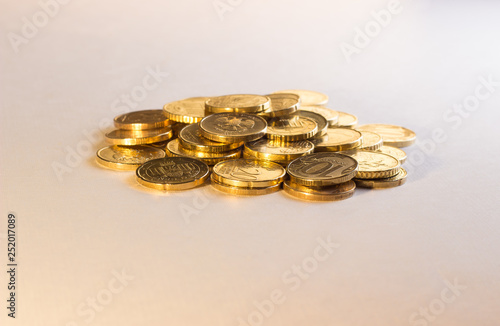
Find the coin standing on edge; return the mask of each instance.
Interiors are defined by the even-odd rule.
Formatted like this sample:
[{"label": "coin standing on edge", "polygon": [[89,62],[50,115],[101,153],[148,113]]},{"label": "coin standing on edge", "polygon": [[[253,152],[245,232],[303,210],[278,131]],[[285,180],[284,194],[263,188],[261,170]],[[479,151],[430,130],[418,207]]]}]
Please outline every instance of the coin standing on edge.
[{"label": "coin standing on edge", "polygon": [[404,168],[400,168],[399,172],[395,175],[393,177],[377,179],[356,179],[358,178],[353,179],[358,187],[377,189],[382,189],[395,187],[403,185],[406,181],[407,177],[407,173]]},{"label": "coin standing on edge", "polygon": [[99,149],[96,154],[96,161],[102,166],[116,170],[120,170],[124,171],[135,170],[142,164],[152,159],[162,158],[166,156],[165,150],[147,145],[129,146],[112,145]]},{"label": "coin standing on edge", "polygon": [[206,115],[213,113],[223,113],[227,112],[242,113],[256,113],[261,112],[267,110],[270,106],[271,101],[268,97],[260,95],[246,94],[236,94],[232,95],[228,95],[216,97],[212,97],[205,102]]},{"label": "coin standing on edge", "polygon": [[193,97],[185,99],[168,103],[164,105],[163,110],[166,116],[170,119],[177,122],[190,124],[199,122],[205,115],[205,102],[211,98],[209,97]]},{"label": "coin standing on edge", "polygon": [[219,163],[214,166],[212,175],[212,179],[224,185],[237,187],[256,188],[268,187],[273,186],[282,182],[286,174],[286,170],[279,164],[267,161],[247,159],[237,159],[235,160],[230,160]]},{"label": "coin standing on edge", "polygon": [[312,201],[335,201],[347,199],[353,196],[356,188],[356,184],[352,181],[348,181],[340,184],[328,186],[320,187],[309,187],[298,184],[290,180],[286,180],[283,184],[284,192],[294,197],[305,200]]},{"label": "coin standing on edge", "polygon": [[236,149],[244,144],[243,142],[227,143],[215,142],[203,137],[201,134],[200,128],[198,124],[190,124],[185,127],[180,131],[179,136],[179,141],[182,146],[188,149],[196,151],[205,152],[217,153],[224,152]]},{"label": "coin standing on edge", "polygon": [[415,143],[416,139],[416,135],[413,131],[403,127],[391,125],[381,124],[369,124],[358,127],[358,130],[365,131],[371,131],[376,133],[382,136],[384,144],[387,145],[399,148],[409,146]]},{"label": "coin standing on edge", "polygon": [[271,119],[268,124],[267,134],[267,138],[276,141],[287,142],[303,140],[310,138],[316,135],[318,131],[318,125],[313,119],[302,116],[294,115],[289,117],[280,117]]},{"label": "coin standing on edge", "polygon": [[106,140],[110,143],[116,145],[124,145],[129,146],[146,144],[160,142],[173,138],[173,132],[171,126],[166,127],[159,128],[153,129],[148,129],[139,131],[118,129],[112,131],[105,134]]},{"label": "coin standing on edge", "polygon": [[362,145],[363,138],[362,134],[356,130],[344,128],[329,128],[324,136],[311,139],[315,146],[315,152],[334,152],[348,150],[353,149],[358,147]]},{"label": "coin standing on edge", "polygon": [[218,114],[213,114],[206,117],[200,122],[200,131],[202,136],[210,140],[215,141],[229,143],[251,141],[262,138],[266,134],[267,128],[267,123],[265,119],[259,116],[241,113],[220,113]]},{"label": "coin standing on edge", "polygon": [[307,90],[285,90],[281,91],[273,92],[273,94],[284,93],[290,93],[298,95],[300,97],[301,105],[307,106],[316,105],[320,106],[325,105],[327,104],[329,99],[327,95],[319,92]]}]

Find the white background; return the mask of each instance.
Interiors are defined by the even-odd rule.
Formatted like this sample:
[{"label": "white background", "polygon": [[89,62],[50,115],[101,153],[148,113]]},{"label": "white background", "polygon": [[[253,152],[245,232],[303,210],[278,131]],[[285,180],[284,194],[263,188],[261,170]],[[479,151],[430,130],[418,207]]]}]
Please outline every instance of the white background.
[{"label": "white background", "polygon": [[[6,318],[7,272],[0,273],[1,319],[11,325],[240,325],[239,318],[257,325],[496,325],[500,319],[500,253],[498,188],[500,76],[499,3],[494,1],[401,1],[396,14],[351,56],[345,56],[340,47],[352,44],[358,29],[376,26],[371,11],[388,10],[388,1],[193,0],[173,1],[117,1],[76,0],[60,6],[46,22],[38,1],[2,1],[1,5],[1,149],[1,270],[7,269],[6,239],[7,213],[14,212],[17,218],[18,248],[17,319]],[[185,192],[162,194],[137,186],[132,172],[117,172],[100,168],[94,161],[94,152],[103,145],[104,126],[122,110],[161,108],[165,103],[187,97],[239,93],[265,93],[288,88],[314,89],[330,95],[330,107],[359,115],[361,123],[380,122],[406,126],[417,133],[420,145],[408,148],[410,177],[404,187],[378,191],[358,190],[353,198],[342,202],[310,203],[292,199],[282,192],[260,197],[233,197],[220,194],[208,186]],[[314,252],[320,238],[340,245],[314,267]],[[139,93],[149,69],[159,69],[165,76],[145,93]],[[309,271],[299,285],[286,280],[293,266],[305,262]],[[264,316],[254,304],[265,302],[278,290],[285,297]],[[459,115],[450,110],[466,101],[472,110]],[[462,288],[455,294],[447,290],[447,282],[458,282]],[[134,279],[118,283],[115,273],[123,273]],[[136,92],[131,104],[124,104],[121,96]],[[489,93],[482,85],[481,79],[495,81]],[[35,16],[39,20],[35,32],[27,27]],[[221,13],[213,5],[223,3],[231,9]],[[474,102],[475,90],[480,87],[482,100]],[[436,143],[431,137],[445,134],[446,140]],[[97,298],[95,308],[89,305],[91,298]],[[428,310],[427,320],[419,311]]]}]

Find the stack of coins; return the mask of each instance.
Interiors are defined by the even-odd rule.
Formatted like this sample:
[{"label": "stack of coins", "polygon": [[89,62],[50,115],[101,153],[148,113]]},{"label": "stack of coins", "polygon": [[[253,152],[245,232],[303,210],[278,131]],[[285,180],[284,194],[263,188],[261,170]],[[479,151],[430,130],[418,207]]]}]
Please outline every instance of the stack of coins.
[{"label": "stack of coins", "polygon": [[416,139],[415,133],[403,127],[380,124],[358,125],[358,119],[355,115],[327,108],[328,96],[319,92],[303,90],[285,90],[266,95],[241,94],[212,97],[195,97],[168,103],[160,110],[137,111],[115,117],[115,126],[119,129],[106,133],[106,139],[114,145],[100,149],[97,153],[97,161],[102,165],[113,169],[128,170],[136,169],[136,176],[139,184],[152,188],[167,191],[188,189],[204,183],[210,177],[211,186],[222,192],[237,195],[258,195],[271,193],[283,188],[286,193],[296,198],[318,201],[347,199],[353,195],[356,187],[377,188],[388,188],[401,185],[406,181],[407,173],[401,166],[406,159],[406,153],[399,148],[413,144]]}]

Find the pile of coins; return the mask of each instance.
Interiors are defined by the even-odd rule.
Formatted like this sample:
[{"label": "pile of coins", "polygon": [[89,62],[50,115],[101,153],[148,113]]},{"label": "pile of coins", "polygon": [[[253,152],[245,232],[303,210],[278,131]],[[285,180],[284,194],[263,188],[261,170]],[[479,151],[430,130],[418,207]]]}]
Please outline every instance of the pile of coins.
[{"label": "pile of coins", "polygon": [[149,110],[127,113],[114,118],[114,124],[117,129],[107,133],[105,138],[113,145],[97,150],[97,162],[105,167],[120,170],[136,170],[137,181],[143,186],[165,191],[190,189],[204,183],[210,178],[211,185],[221,192],[238,195],[261,195],[283,190],[289,195],[306,200],[325,201],[346,199],[353,195],[356,187],[377,188],[387,188],[402,185],[406,181],[407,173],[401,166],[406,158],[406,153],[399,148],[413,144],[416,139],[415,133],[408,129],[392,125],[372,124],[357,127],[358,121],[356,116],[327,108],[328,96],[318,92],[302,90],[285,90],[266,95],[237,94],[214,97],[195,97],[169,103],[161,110]]}]

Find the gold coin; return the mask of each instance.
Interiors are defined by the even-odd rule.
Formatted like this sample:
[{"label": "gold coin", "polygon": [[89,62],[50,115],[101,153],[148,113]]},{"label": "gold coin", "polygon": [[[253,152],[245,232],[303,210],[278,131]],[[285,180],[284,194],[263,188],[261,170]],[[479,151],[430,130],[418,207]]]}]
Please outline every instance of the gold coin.
[{"label": "gold coin", "polygon": [[107,141],[112,144],[119,145],[125,145],[129,146],[153,143],[164,141],[173,138],[173,133],[172,128],[168,126],[160,128],[152,129],[140,130],[142,131],[129,130],[117,129],[107,133],[105,136]]},{"label": "gold coin", "polygon": [[[174,139],[167,144],[167,152],[166,152],[168,156],[181,156],[193,158],[197,159],[209,165],[214,165],[220,162],[227,160],[239,158],[241,157],[241,150],[234,150],[229,152],[215,153],[205,153],[201,152],[197,154],[199,155],[193,154],[187,154],[187,150],[181,151],[179,143],[179,139]],[[222,156],[214,157],[200,157],[199,154],[219,154]]]},{"label": "gold coin", "polygon": [[165,104],[163,108],[166,116],[170,119],[177,122],[190,124],[199,122],[205,115],[205,102],[211,98],[208,97],[193,97]]},{"label": "gold coin", "polygon": [[168,143],[171,140],[168,140],[164,141],[152,143],[150,143],[148,144],[143,146],[151,146],[155,148],[159,148],[165,151],[166,151],[166,147]]},{"label": "gold coin", "polygon": [[342,128],[354,128],[357,126],[358,122],[358,118],[354,115],[339,111],[337,111],[339,114],[338,122],[337,127]]},{"label": "gold coin", "polygon": [[230,156],[241,156],[241,148],[238,148],[231,150],[223,152],[205,152],[193,150],[183,147],[178,138],[177,140],[179,145],[178,146],[178,151],[184,155],[189,157],[205,159],[210,158],[224,158]]},{"label": "gold coin", "polygon": [[202,137],[200,129],[198,124],[191,124],[182,129],[179,135],[179,142],[184,148],[196,151],[205,152],[215,153],[226,152],[237,148],[243,145],[243,142],[227,143],[215,142],[203,137]]},{"label": "gold coin", "polygon": [[163,112],[163,110],[144,110],[142,111],[136,111],[123,114],[118,116],[114,118],[114,123],[115,127],[119,129],[130,130],[135,130],[139,131],[141,130],[158,128],[165,127],[174,123],[174,122],[168,119]]},{"label": "gold coin", "polygon": [[322,153],[315,153],[297,158],[288,165],[287,171],[290,176],[290,180],[296,183],[307,186],[324,186],[342,183],[349,181],[356,175],[358,168],[358,162],[349,156],[341,154],[328,152]]},{"label": "gold coin", "polygon": [[378,150],[383,145],[383,141],[382,137],[378,134],[374,132],[366,131],[359,131],[362,135],[362,145],[358,148],[361,150]]},{"label": "gold coin", "polygon": [[222,162],[215,165],[213,169],[212,179],[224,185],[237,187],[258,188],[273,186],[282,182],[286,174],[286,170],[281,165],[271,162],[259,160],[245,159],[236,159]]},{"label": "gold coin", "polygon": [[205,105],[206,113],[222,113],[226,112],[245,113],[254,113],[261,112],[268,109],[270,106],[270,99],[266,96],[247,94],[236,94],[234,95],[228,95],[216,97],[211,98],[206,101]]},{"label": "gold coin", "polygon": [[261,160],[261,161],[272,162],[280,165],[286,168],[286,166],[293,160],[280,161],[280,160],[264,158],[258,157],[248,152],[244,151],[242,157],[246,159]]},{"label": "gold coin", "polygon": [[296,115],[309,118],[315,121],[318,127],[318,130],[315,136],[321,136],[326,134],[328,127],[329,127],[328,122],[325,117],[318,113],[310,111],[300,109],[293,115]]},{"label": "gold coin", "polygon": [[299,110],[303,110],[312,112],[317,113],[323,116],[327,121],[329,126],[333,127],[337,126],[339,118],[339,112],[336,111],[322,106],[301,106]]},{"label": "gold coin", "polygon": [[265,119],[261,117],[253,115],[241,113],[221,113],[217,114],[213,114],[204,118],[200,123],[200,127],[201,135],[209,140],[227,143],[230,143],[256,140],[263,137],[265,135],[267,128],[267,123]]},{"label": "gold coin", "polygon": [[211,181],[211,185],[217,190],[232,195],[249,196],[264,195],[279,191],[281,188],[281,183],[272,186],[266,187],[257,188],[237,187],[232,186],[224,184],[217,182],[214,178],[212,173]]},{"label": "gold coin", "polygon": [[313,119],[301,116],[294,116],[274,118],[269,121],[267,132],[267,138],[276,141],[286,142],[304,140],[313,137],[318,131],[318,125]]},{"label": "gold coin", "polygon": [[209,177],[209,169],[208,165],[196,159],[185,157],[164,157],[166,158],[154,159],[149,161],[141,165],[136,171],[136,177],[138,182],[142,185],[151,188],[161,190],[183,190],[193,188],[203,183]]},{"label": "gold coin", "polygon": [[359,165],[358,172],[356,176],[357,179],[371,179],[388,178],[397,174],[400,169],[400,163],[398,159],[389,155],[380,152],[368,151],[360,151],[354,150],[352,151],[343,152],[343,154],[348,155],[357,161]]},{"label": "gold coin", "polygon": [[295,183],[290,180],[286,180],[283,184],[283,188],[286,193],[294,197],[305,200],[316,201],[332,201],[343,200],[352,197],[354,193],[356,188],[356,184],[352,181],[348,181],[340,184],[322,187],[309,187],[305,186]]},{"label": "gold coin", "polygon": [[363,138],[362,134],[356,130],[343,128],[329,128],[324,136],[311,139],[315,146],[315,152],[331,152],[347,150],[359,147],[362,144]]},{"label": "gold coin", "polygon": [[265,95],[271,100],[271,104],[269,108],[257,114],[259,115],[269,117],[276,117],[293,114],[300,106],[300,97],[295,94],[281,93],[279,94],[275,94]]},{"label": "gold coin", "polygon": [[377,189],[390,188],[399,186],[403,185],[406,181],[407,177],[407,173],[405,169],[401,168],[395,176],[387,178],[377,179],[356,179],[358,178],[353,179],[356,183],[358,187],[371,188]]},{"label": "gold coin", "polygon": [[299,96],[301,101],[301,105],[307,106],[314,105],[326,105],[328,102],[328,96],[322,93],[314,91],[306,90],[285,90],[281,91],[273,92],[273,94],[282,93],[290,93],[295,94]]},{"label": "gold coin", "polygon": [[271,161],[278,161],[283,162],[290,161],[301,156],[312,153],[314,149],[313,143],[307,140],[292,142],[277,142],[267,139],[261,139],[256,141],[246,143],[245,146],[244,151],[254,157]]},{"label": "gold coin", "polygon": [[407,155],[404,151],[400,149],[395,147],[389,146],[384,145],[379,149],[377,151],[390,155],[396,158],[400,161],[400,164],[402,164],[406,161],[407,157]]},{"label": "gold coin", "polygon": [[180,132],[185,126],[190,125],[185,123],[180,123],[178,122],[173,125],[172,126],[172,127],[174,133],[174,137],[178,137]]},{"label": "gold coin", "polygon": [[368,124],[368,125],[359,126],[358,130],[375,132],[382,136],[384,144],[387,145],[400,148],[401,147],[406,147],[412,145],[416,140],[416,134],[412,131],[406,128],[398,126],[382,124]]},{"label": "gold coin", "polygon": [[97,155],[96,160],[100,165],[117,170],[134,170],[142,164],[152,159],[163,158],[166,154],[164,150],[146,145],[130,146],[126,146],[112,145],[99,149],[96,154]]}]

